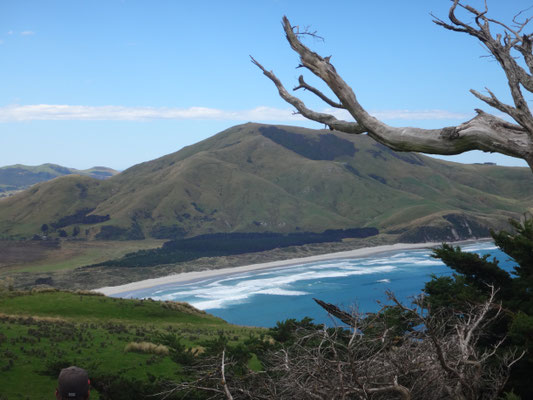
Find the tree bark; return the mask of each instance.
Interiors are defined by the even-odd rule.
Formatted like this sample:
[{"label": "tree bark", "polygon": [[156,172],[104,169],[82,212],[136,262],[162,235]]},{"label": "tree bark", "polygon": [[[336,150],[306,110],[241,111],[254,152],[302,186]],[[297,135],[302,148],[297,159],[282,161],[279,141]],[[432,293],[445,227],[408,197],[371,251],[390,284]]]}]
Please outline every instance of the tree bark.
[{"label": "tree bark", "polygon": [[[487,10],[481,12],[456,0],[450,10],[449,16],[451,25],[437,18],[433,21],[447,29],[466,33],[479,39],[487,48],[500,64],[506,75],[513,100],[514,106],[504,104],[488,89],[489,97],[471,89],[475,96],[489,105],[510,116],[516,123],[511,123],[479,109],[475,110],[477,114],[474,118],[459,125],[434,129],[424,129],[413,127],[392,127],[369,114],[358,101],[354,91],[342,78],[330,62],[330,57],[322,57],[305,46],[299,38],[303,33],[295,32],[287,17],[283,17],[283,27],[288,41],[293,50],[299,55],[302,67],[306,68],[326,83],[338,100],[333,100],[317,89],[305,83],[302,75],[299,79],[299,84],[294,90],[304,89],[310,91],[332,107],[346,109],[355,121],[340,120],[330,114],[318,112],[308,108],[302,100],[288,92],[274,73],[268,70],[252,57],[252,62],[275,84],[281,97],[306,118],[325,124],[332,129],[351,134],[367,133],[372,138],[396,151],[409,151],[445,155],[453,155],[472,150],[500,153],[509,156],[524,159],[533,171],[533,117],[523,96],[520,88],[533,92],[533,65],[532,44],[533,34],[523,34],[522,31],[531,18],[524,20],[521,24],[516,21],[518,14],[513,21],[517,28],[511,28],[500,22],[486,17]],[[458,5],[474,16],[478,29],[457,19],[455,12]],[[505,28],[505,36],[497,35],[495,39],[490,32],[491,24]],[[510,51],[520,52],[529,71],[522,68],[515,59],[515,54]]]}]

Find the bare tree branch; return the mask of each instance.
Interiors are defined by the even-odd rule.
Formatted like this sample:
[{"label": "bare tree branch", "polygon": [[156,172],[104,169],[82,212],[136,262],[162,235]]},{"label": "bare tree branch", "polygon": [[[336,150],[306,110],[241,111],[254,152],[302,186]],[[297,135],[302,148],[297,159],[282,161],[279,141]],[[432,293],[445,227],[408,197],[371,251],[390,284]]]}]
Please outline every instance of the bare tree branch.
[{"label": "bare tree branch", "polygon": [[221,362],[221,375],[222,379],[221,384],[222,384],[225,395],[228,400],[233,400],[233,397],[230,392],[226,381],[225,372],[225,348],[222,353]]},{"label": "bare tree branch", "polygon": [[[515,106],[512,114],[507,113],[531,134],[533,133],[533,117],[523,96],[520,87],[520,83],[528,92],[533,92],[533,77],[529,74],[519,65],[511,54],[511,49],[517,49],[525,39],[518,33],[529,23],[529,18],[519,27],[519,31],[514,30],[502,22],[486,17],[486,10],[482,12],[470,6],[461,4],[459,0],[454,0],[454,3],[449,12],[449,18],[454,25],[462,28],[470,35],[475,37],[483,43],[500,64],[506,75]],[[476,29],[465,23],[460,20],[454,13],[458,4],[476,17],[475,19],[479,29]],[[501,44],[501,34],[494,38],[490,31],[490,23],[498,25],[504,28],[505,32],[504,37],[504,45]],[[435,22],[447,29],[454,30],[451,25],[444,23],[440,20]]]},{"label": "bare tree branch", "polygon": [[357,326],[357,319],[351,314],[341,310],[336,306],[332,304],[324,302],[318,299],[314,298],[312,299],[326,311],[340,320],[347,325],[356,328]]},{"label": "bare tree branch", "polygon": [[[352,89],[340,76],[330,61],[330,57],[322,57],[303,44],[287,17],[283,18],[282,25],[291,48],[300,56],[300,66],[305,68],[326,83],[338,100],[333,100],[317,89],[307,84],[302,75],[295,90],[302,88],[311,91],[327,104],[333,107],[346,109],[356,122],[339,121],[332,115],[311,110],[298,98],[289,94],[275,74],[267,70],[252,57],[252,61],[275,84],[282,98],[297,109],[305,118],[325,124],[333,129],[352,134],[366,133],[377,141],[397,151],[411,151],[434,154],[451,155],[471,150],[480,150],[488,152],[496,152],[526,160],[533,171],[533,116],[522,93],[522,89],[533,93],[533,65],[532,44],[533,34],[524,34],[523,31],[532,18],[528,17],[518,23],[518,13],[513,20],[515,28],[488,16],[488,7],[481,11],[459,1],[454,0],[448,15],[450,23],[434,17],[435,23],[449,30],[465,33],[478,39],[496,59],[505,72],[514,105],[503,104],[490,90],[488,97],[472,89],[475,96],[489,105],[510,116],[517,124],[511,123],[477,109],[477,114],[474,118],[459,125],[437,129],[423,129],[411,127],[391,127],[369,114],[358,101]],[[457,15],[458,7],[474,17],[474,24],[463,22]],[[512,51],[521,54],[529,70],[527,71],[518,63]],[[496,26],[505,33],[494,36],[490,30],[491,26]]]},{"label": "bare tree branch", "polygon": [[[416,398],[433,398],[478,399],[483,392],[483,398],[497,398],[507,380],[511,366],[524,355],[511,352],[506,353],[500,356],[497,350],[503,342],[504,338],[491,349],[480,353],[477,349],[478,343],[487,325],[499,317],[501,306],[495,303],[496,290],[492,287],[489,297],[484,303],[472,307],[469,312],[446,314],[442,312],[431,312],[423,297],[418,298],[411,307],[404,305],[391,292],[387,293],[389,298],[418,329],[404,333],[403,340],[392,347],[388,339],[385,346],[376,347],[373,343],[382,342],[383,335],[376,334],[375,330],[382,323],[379,317],[387,308],[382,309],[374,318],[364,318],[356,314],[351,315],[351,325],[357,324],[362,333],[360,341],[350,339],[346,347],[336,331],[331,334],[323,332],[330,345],[322,345],[324,350],[313,354],[313,361],[318,357],[327,357],[334,360],[338,372],[340,365],[350,366],[350,379],[343,375],[342,387],[357,398],[370,398],[372,394],[390,392],[403,399]],[[345,312],[330,304],[318,301],[316,302],[346,323],[348,319]],[[322,361],[318,364],[331,381],[335,378],[327,372],[327,364]],[[385,331],[389,328],[385,325],[378,329]],[[331,349],[332,357],[327,355],[327,349]],[[339,351],[335,350],[332,346],[339,346]],[[493,363],[493,359],[498,359],[500,363]],[[339,356],[347,353],[348,357]]]},{"label": "bare tree branch", "polygon": [[330,128],[349,133],[353,133],[356,134],[365,132],[365,129],[360,125],[356,123],[339,120],[330,114],[320,113],[308,109],[302,101],[298,98],[289,94],[289,93],[282,84],[280,80],[271,71],[267,71],[261,64],[252,57],[251,58],[252,62],[262,70],[264,75],[274,82],[282,98],[297,109],[300,114],[309,119],[328,125]]},{"label": "bare tree branch", "polygon": [[335,102],[327,97],[322,92],[315,88],[307,84],[304,80],[303,75],[299,75],[299,86],[296,86],[293,90],[295,91],[302,88],[310,91],[315,94],[325,102],[333,107],[342,109],[346,108],[340,103]]},{"label": "bare tree branch", "polygon": [[310,30],[310,26],[306,26],[301,28],[301,30],[299,25],[293,27],[293,29],[298,37],[304,36],[308,36],[321,41],[325,41],[323,37],[318,35],[317,31],[312,31]]},{"label": "bare tree branch", "polygon": [[258,399],[302,400],[306,399],[329,400],[345,399],[368,400],[403,399],[438,399],[471,400],[499,398],[509,375],[510,368],[525,354],[512,350],[500,350],[503,339],[488,348],[479,344],[491,324],[499,318],[501,306],[495,302],[496,289],[491,288],[488,300],[457,312],[446,308],[431,310],[423,295],[418,297],[411,306],[404,305],[390,292],[386,293],[393,304],[385,306],[377,313],[365,315],[355,312],[349,313],[318,299],[319,304],[355,328],[349,330],[304,324],[297,333],[296,340],[287,346],[260,355],[265,371],[258,372],[235,370],[235,363],[227,363],[225,349],[217,359],[211,357],[192,367],[199,375],[194,381],[177,383],[169,393],[183,395],[194,390],[205,392],[211,398],[231,400]]}]

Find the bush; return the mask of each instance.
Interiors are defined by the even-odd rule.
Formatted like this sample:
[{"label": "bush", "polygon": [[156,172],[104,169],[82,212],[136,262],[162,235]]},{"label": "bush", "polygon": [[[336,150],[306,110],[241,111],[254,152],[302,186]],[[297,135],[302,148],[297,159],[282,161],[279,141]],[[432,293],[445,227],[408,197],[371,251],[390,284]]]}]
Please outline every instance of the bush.
[{"label": "bush", "polygon": [[184,313],[196,315],[205,315],[206,313],[205,311],[201,310],[198,309],[186,302],[167,301],[163,301],[165,302],[161,303],[162,307],[165,308],[177,311]]},{"label": "bush", "polygon": [[200,348],[195,348],[195,349],[188,347],[182,342],[183,338],[179,335],[167,334],[159,334],[158,340],[163,346],[169,348],[170,357],[173,361],[179,364],[184,365],[190,365],[194,363],[196,357],[200,352]]},{"label": "bush", "polygon": [[169,349],[167,346],[159,344],[159,345],[149,342],[130,342],[124,347],[124,352],[134,352],[152,354],[160,355],[164,356],[169,355]]}]

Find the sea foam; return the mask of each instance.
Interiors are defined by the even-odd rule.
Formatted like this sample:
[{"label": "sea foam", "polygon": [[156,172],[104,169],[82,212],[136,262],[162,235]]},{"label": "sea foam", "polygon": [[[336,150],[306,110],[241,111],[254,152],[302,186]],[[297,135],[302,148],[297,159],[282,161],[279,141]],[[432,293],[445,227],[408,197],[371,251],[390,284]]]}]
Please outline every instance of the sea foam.
[{"label": "sea foam", "polygon": [[[320,318],[320,310],[311,298],[316,297],[335,304],[343,303],[348,304],[358,303],[362,310],[369,311],[375,309],[375,299],[386,300],[385,289],[389,289],[402,296],[410,296],[419,292],[432,273],[438,276],[450,275],[452,271],[439,260],[432,258],[430,250],[403,250],[398,253],[385,253],[372,257],[349,259],[335,259],[255,271],[250,271],[208,278],[181,284],[169,284],[138,292],[128,293],[133,297],[150,297],[160,300],[185,301],[200,309],[207,310],[231,322],[268,326],[281,319],[308,316]],[[497,250],[492,242],[471,243],[462,248],[467,251],[484,253]]]},{"label": "sea foam", "polygon": [[237,274],[217,279],[205,280],[184,286],[170,286],[153,292],[152,297],[157,300],[164,300],[187,301],[197,308],[205,310],[224,308],[233,305],[249,302],[253,296],[260,295],[291,296],[298,296],[309,295],[308,291],[297,289],[298,284],[307,281],[318,284],[324,280],[362,275],[367,275],[388,273],[397,269],[392,265],[363,266],[356,263],[351,263],[346,260],[340,260],[336,262],[329,262],[324,265],[313,265],[311,269],[304,265],[295,267],[278,268],[257,274]]}]

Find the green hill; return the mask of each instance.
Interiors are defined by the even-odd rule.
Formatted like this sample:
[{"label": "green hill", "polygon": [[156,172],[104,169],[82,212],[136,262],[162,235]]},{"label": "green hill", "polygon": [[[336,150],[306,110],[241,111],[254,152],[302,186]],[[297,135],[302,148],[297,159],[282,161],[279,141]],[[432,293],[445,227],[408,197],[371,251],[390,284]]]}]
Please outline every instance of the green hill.
[{"label": "green hill", "polygon": [[381,232],[396,233],[403,241],[448,240],[487,235],[487,228],[502,228],[509,217],[515,217],[531,209],[533,202],[533,177],[529,169],[481,165],[465,165],[441,161],[418,154],[393,152],[364,135],[354,136],[329,131],[249,123],[230,128],[208,139],[158,159],[139,164],[105,181],[72,175],[39,184],[17,195],[0,201],[0,236],[14,238],[29,238],[40,233],[43,223],[50,227],[47,236],[56,236],[61,228],[70,238],[77,229],[79,237],[108,240],[153,238],[168,239],[223,232],[321,232],[327,229],[377,227]]},{"label": "green hill", "polygon": [[48,181],[58,177],[72,174],[92,177],[96,179],[107,179],[119,172],[106,167],[95,167],[84,170],[79,170],[49,163],[36,166],[30,166],[19,164],[0,167],[0,197],[6,196],[27,188],[37,183]]},{"label": "green hill", "polygon": [[166,382],[177,381],[184,375],[187,354],[179,348],[191,348],[202,351],[212,343],[218,343],[221,336],[229,338],[228,349],[263,330],[234,326],[183,303],[120,299],[94,295],[89,292],[61,292],[52,290],[27,292],[5,291],[0,290],[0,389],[0,399],[53,399],[59,373],[62,368],[72,365],[78,365],[88,370],[92,386],[91,399],[129,400],[136,398],[164,398],[153,395],[168,388]]}]

